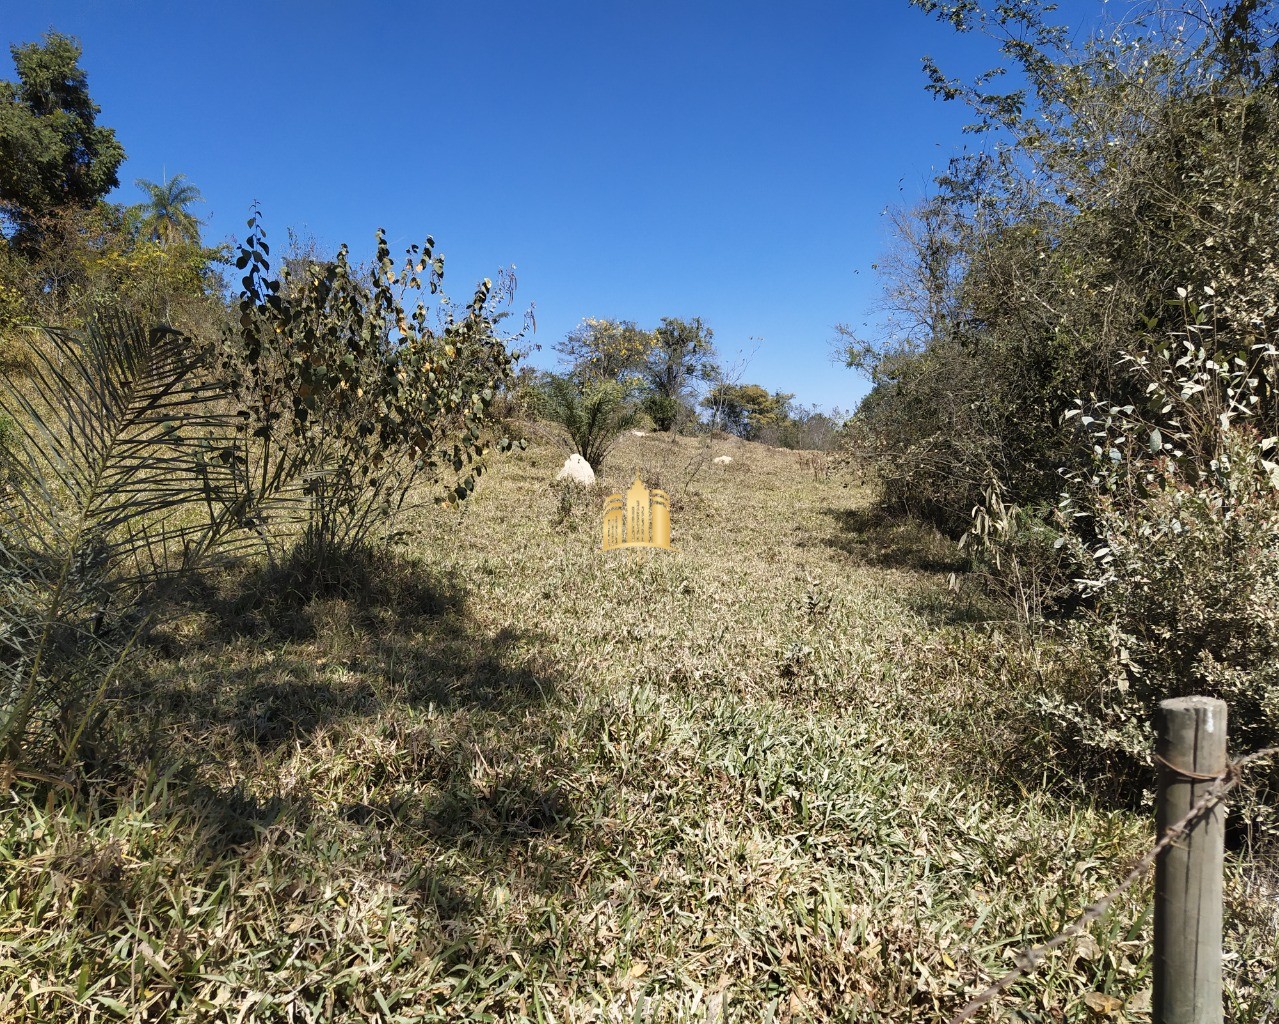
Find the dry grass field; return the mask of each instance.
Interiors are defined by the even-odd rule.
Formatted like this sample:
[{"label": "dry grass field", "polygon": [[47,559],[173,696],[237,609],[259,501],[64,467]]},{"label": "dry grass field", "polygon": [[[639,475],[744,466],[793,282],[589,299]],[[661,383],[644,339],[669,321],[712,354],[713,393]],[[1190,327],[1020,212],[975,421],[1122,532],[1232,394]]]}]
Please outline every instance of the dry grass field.
[{"label": "dry grass field", "polygon": [[[955,551],[939,538],[876,520],[867,490],[848,478],[817,479],[802,455],[746,443],[626,436],[594,493],[550,486],[563,452],[544,439],[496,464],[461,511],[426,504],[393,556],[353,569],[347,590],[304,602],[289,592],[287,569],[254,567],[196,587],[150,636],[116,713],[116,740],[99,752],[92,783],[7,779],[0,828],[0,1017],[7,1021],[940,1021],[1011,964],[1022,945],[1049,936],[1114,883],[1153,837],[1147,814],[1095,804],[1059,773],[1029,711],[1036,679],[1069,668],[1069,653],[1015,644],[991,607],[947,586]],[[987,1020],[1082,1020],[1149,1020],[1149,880],[1122,896],[1092,930],[1014,986]],[[1274,996],[1274,906],[1244,892],[1243,874],[1231,868],[1228,932],[1232,1020],[1261,1020]],[[602,554],[597,530],[603,494],[626,486],[635,470],[672,494],[675,551]]]}]

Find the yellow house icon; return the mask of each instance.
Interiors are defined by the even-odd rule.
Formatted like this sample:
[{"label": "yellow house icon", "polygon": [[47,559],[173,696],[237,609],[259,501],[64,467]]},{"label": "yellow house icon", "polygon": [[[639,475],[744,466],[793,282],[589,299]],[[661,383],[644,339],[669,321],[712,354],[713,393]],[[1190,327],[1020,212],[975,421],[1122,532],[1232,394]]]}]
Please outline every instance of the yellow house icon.
[{"label": "yellow house icon", "polygon": [[669,498],[664,490],[647,488],[641,480],[637,471],[635,479],[624,495],[614,494],[605,499],[603,515],[603,551],[623,548],[652,547],[670,549],[671,524]]}]

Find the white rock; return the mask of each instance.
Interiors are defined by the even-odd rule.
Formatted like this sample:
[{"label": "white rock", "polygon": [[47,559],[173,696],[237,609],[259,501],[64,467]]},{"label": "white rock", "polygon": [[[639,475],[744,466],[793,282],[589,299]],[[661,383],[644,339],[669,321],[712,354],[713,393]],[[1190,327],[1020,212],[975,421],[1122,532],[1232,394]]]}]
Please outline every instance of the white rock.
[{"label": "white rock", "polygon": [[735,460],[730,456],[723,455],[716,457],[712,460],[715,464],[724,465],[730,464]]},{"label": "white rock", "polygon": [[646,431],[636,430],[629,431],[633,437],[642,437],[647,436]]},{"label": "white rock", "polygon": [[588,462],[579,454],[574,453],[568,457],[556,478],[557,481],[568,479],[586,486],[593,486],[595,482],[595,474]]}]

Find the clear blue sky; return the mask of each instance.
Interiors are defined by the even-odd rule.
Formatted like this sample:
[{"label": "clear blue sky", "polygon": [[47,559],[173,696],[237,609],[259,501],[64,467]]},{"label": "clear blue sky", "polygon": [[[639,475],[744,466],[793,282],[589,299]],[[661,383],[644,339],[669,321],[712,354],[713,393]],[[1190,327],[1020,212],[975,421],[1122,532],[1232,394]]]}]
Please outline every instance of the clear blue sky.
[{"label": "clear blue sky", "polygon": [[[551,347],[585,316],[627,319],[653,327],[662,315],[703,317],[727,361],[753,351],[743,379],[796,394],[803,403],[852,408],[867,388],[863,380],[831,359],[832,324],[873,320],[879,284],[870,266],[886,246],[884,207],[911,204],[964,141],[965,111],[925,93],[920,58],[928,53],[959,74],[981,69],[993,59],[988,42],[957,35],[899,0],[509,2],[238,2],[0,0],[4,43],[32,41],[51,28],[79,38],[91,94],[127,152],[116,200],[137,201],[133,180],[185,173],[203,192],[207,240],[227,240],[243,231],[251,202],[260,201],[271,240],[281,244],[291,226],[331,249],[346,240],[356,255],[366,254],[380,225],[399,246],[432,234],[446,258],[446,289],[468,298],[476,280],[514,264],[519,282],[517,306],[535,305],[539,365],[553,365]],[[1086,17],[1102,5],[1078,0],[1067,6]]]}]

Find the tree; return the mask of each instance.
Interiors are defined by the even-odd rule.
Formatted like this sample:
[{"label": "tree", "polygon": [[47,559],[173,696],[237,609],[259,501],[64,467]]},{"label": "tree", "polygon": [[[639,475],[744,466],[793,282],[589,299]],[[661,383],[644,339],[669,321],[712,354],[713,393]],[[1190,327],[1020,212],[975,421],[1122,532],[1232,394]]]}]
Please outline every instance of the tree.
[{"label": "tree", "polygon": [[190,205],[204,201],[200,190],[181,173],[158,184],[144,179],[138,179],[135,184],[147,194],[147,201],[131,208],[130,213],[135,222],[139,234],[144,240],[157,242],[167,248],[181,242],[199,246],[201,222],[190,212]]},{"label": "tree", "polygon": [[658,430],[669,431],[674,429],[687,406],[691,381],[711,381],[718,372],[712,340],[714,332],[698,317],[687,320],[663,316],[660,326],[652,332],[650,346],[644,358],[643,370],[648,391],[643,405]]},{"label": "tree", "polygon": [[585,318],[580,325],[567,335],[555,348],[567,366],[567,373],[574,378],[618,381],[627,389],[637,388],[641,382],[645,361],[654,343],[652,334],[641,329],[632,321]]},{"label": "tree", "polygon": [[702,401],[702,406],[715,412],[722,420],[724,429],[746,440],[757,440],[767,431],[777,431],[788,420],[790,403],[794,396],[779,391],[771,394],[762,387],[754,384],[738,385],[725,383],[715,386]]},{"label": "tree", "polygon": [[72,38],[50,31],[42,43],[15,44],[10,50],[17,72],[18,82],[0,82],[0,214],[8,224],[12,243],[20,249],[33,244],[43,219],[69,210],[90,208],[118,184],[117,170],[125,154],[112,129],[97,125],[98,106],[89,98],[86,75],[78,64],[82,49]]}]

